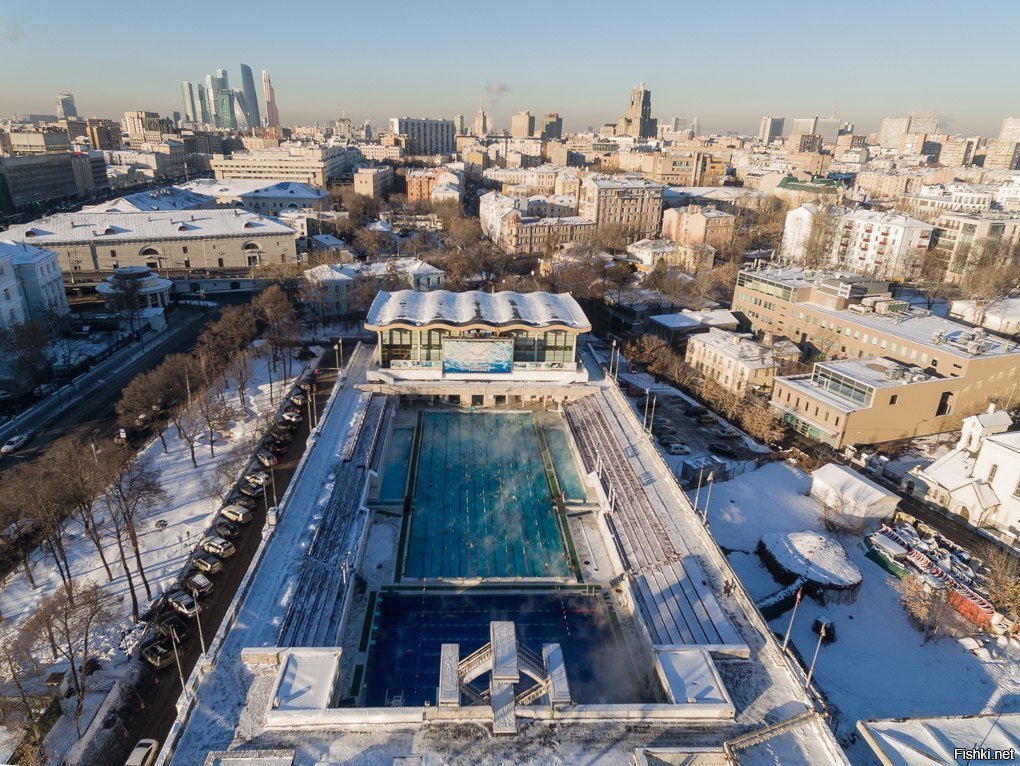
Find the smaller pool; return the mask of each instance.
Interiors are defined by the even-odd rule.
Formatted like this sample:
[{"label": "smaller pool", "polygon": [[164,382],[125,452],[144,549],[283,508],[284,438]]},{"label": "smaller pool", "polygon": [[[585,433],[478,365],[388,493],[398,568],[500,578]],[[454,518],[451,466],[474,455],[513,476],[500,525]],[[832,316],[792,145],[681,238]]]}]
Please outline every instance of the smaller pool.
[{"label": "smaller pool", "polygon": [[384,503],[401,503],[404,499],[408,468],[415,430],[413,427],[395,428],[390,437],[389,449],[379,493],[379,502]]},{"label": "smaller pool", "polygon": [[552,458],[557,479],[566,500],[582,502],[587,499],[584,486],[576,467],[576,463],[567,441],[567,436],[562,428],[552,427],[547,427],[543,429],[547,445]]}]

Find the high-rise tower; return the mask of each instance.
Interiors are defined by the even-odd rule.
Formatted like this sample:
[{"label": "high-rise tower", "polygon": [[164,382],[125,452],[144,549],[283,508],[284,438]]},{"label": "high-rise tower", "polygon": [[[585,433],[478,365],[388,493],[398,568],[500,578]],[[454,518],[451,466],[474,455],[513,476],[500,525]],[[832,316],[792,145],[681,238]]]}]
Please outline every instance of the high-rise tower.
[{"label": "high-rise tower", "polygon": [[58,119],[65,119],[77,117],[78,115],[75,104],[73,94],[69,93],[59,93],[56,101],[57,115]]},{"label": "high-rise tower", "polygon": [[268,71],[263,70],[262,74],[264,98],[266,106],[266,127],[280,127],[280,119],[275,95],[275,91],[272,85]]},{"label": "high-rise tower", "polygon": [[657,121],[651,117],[651,91],[646,90],[643,82],[632,90],[626,116],[620,119],[617,132],[629,136],[646,139],[655,137],[657,132]]},{"label": "high-rise tower", "polygon": [[245,64],[241,64],[242,91],[244,98],[244,107],[247,120],[248,126],[252,128],[257,127],[261,125],[261,120],[257,94],[251,68]]}]

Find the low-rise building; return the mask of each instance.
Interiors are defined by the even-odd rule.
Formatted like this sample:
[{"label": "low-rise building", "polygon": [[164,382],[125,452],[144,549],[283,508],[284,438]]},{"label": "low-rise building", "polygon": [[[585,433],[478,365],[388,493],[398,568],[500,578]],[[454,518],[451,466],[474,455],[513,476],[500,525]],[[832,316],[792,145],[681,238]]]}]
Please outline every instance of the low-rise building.
[{"label": "low-rise building", "polygon": [[328,211],[331,207],[329,191],[303,183],[284,181],[240,194],[240,198],[243,206],[246,210],[264,215],[275,216],[286,210],[305,210]]},{"label": "low-rise building", "polygon": [[677,243],[686,245],[707,244],[717,249],[726,248],[732,243],[736,228],[736,216],[732,214],[710,207],[703,207],[699,205],[691,205],[684,208],[673,208],[666,210],[663,214],[662,236]]},{"label": "low-rise building", "polygon": [[961,436],[956,447],[927,466],[917,466],[908,471],[902,481],[902,488],[919,499],[955,514],[967,523],[990,531],[1012,545],[1020,536],[1020,432],[1007,432],[1014,423],[1008,413],[996,409],[994,403],[987,411],[964,418]]},{"label": "low-rise building", "polygon": [[395,284],[407,284],[413,291],[424,292],[442,289],[445,272],[424,261],[413,258],[399,258],[369,263],[343,263],[321,265],[305,271],[303,275],[304,288],[302,292],[302,301],[318,319],[337,319],[367,309],[369,305],[358,305],[358,289],[366,282],[376,291],[385,286],[387,281]]},{"label": "low-rise building", "polygon": [[8,327],[31,320],[46,322],[50,318],[66,314],[69,310],[57,255],[54,251],[3,238],[0,242],[0,327]]},{"label": "low-rise building", "polygon": [[731,332],[711,327],[708,332],[692,335],[687,342],[685,361],[695,369],[704,378],[714,381],[726,390],[739,396],[750,394],[767,394],[771,392],[774,380],[780,369],[798,360],[800,356],[800,349],[790,341],[780,340],[769,346],[757,341],[750,335]]},{"label": "low-rise building", "polygon": [[695,273],[699,271],[711,269],[714,263],[716,251],[712,246],[704,244],[677,244],[667,239],[644,239],[627,246],[626,251],[629,257],[625,259],[633,264],[640,271],[652,271],[661,263],[667,267],[677,269],[687,273]]},{"label": "low-rise building", "polygon": [[811,374],[776,379],[772,402],[794,430],[838,448],[846,444],[871,444],[951,430],[961,417],[983,410],[991,397],[1010,398],[1020,371],[1020,349],[984,331],[937,316],[891,298],[889,283],[852,275],[783,269],[740,272],[734,294],[733,310],[740,313],[756,333],[792,339],[805,351],[828,361],[817,362]]},{"label": "low-rise building", "polygon": [[270,263],[290,263],[296,261],[295,230],[275,219],[239,210],[197,210],[138,213],[87,213],[82,211],[52,216],[11,228],[6,233],[11,239],[53,250],[58,253],[61,266],[67,272],[95,271],[109,272],[125,266],[146,266],[151,269],[244,268]]},{"label": "low-rise building", "polygon": [[277,148],[261,149],[227,155],[214,155],[210,163],[216,179],[245,180],[289,181],[323,187],[331,180],[351,171],[355,162],[360,156],[356,147],[340,146],[311,146],[284,144]]},{"label": "low-rise building", "polygon": [[393,169],[387,165],[378,167],[360,168],[355,172],[353,181],[355,194],[380,199],[391,190],[393,179]]}]

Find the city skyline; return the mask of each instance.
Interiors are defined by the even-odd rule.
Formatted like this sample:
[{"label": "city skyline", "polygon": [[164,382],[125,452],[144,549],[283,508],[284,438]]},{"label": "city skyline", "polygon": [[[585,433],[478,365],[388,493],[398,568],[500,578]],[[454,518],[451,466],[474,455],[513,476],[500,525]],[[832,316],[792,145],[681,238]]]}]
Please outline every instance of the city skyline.
[{"label": "city skyline", "polygon": [[[934,111],[951,133],[996,135],[1004,118],[1020,113],[1020,103],[1003,98],[997,77],[974,77],[974,72],[1016,71],[1019,56],[1008,39],[1020,9],[1004,3],[987,3],[1001,21],[982,30],[984,43],[968,48],[968,67],[943,67],[934,79],[925,64],[939,51],[959,46],[955,28],[926,29],[924,54],[912,43],[917,21],[910,7],[861,3],[860,13],[881,13],[883,35],[836,39],[832,21],[796,11],[799,2],[785,5],[783,11],[737,2],[742,24],[727,27],[727,37],[688,34],[721,21],[714,9],[653,3],[605,28],[596,7],[579,16],[572,2],[552,7],[542,21],[551,29],[569,29],[579,55],[550,56],[541,34],[516,36],[512,53],[493,55],[489,30],[500,29],[506,10],[470,8],[476,34],[461,37],[456,55],[420,59],[415,43],[434,20],[434,11],[406,3],[380,27],[370,8],[310,4],[306,9],[318,26],[375,29],[383,35],[350,35],[340,60],[325,50],[318,54],[298,29],[270,23],[234,31],[229,10],[201,6],[204,20],[219,33],[214,50],[199,37],[180,39],[173,58],[151,57],[146,39],[129,40],[112,51],[85,42],[103,34],[102,18],[85,18],[72,28],[52,28],[44,8],[5,8],[0,23],[8,32],[0,38],[0,67],[23,73],[0,92],[0,115],[52,112],[56,93],[74,92],[80,114],[115,117],[130,109],[154,110],[166,115],[181,109],[181,83],[220,68],[237,71],[241,62],[272,72],[274,88],[284,96],[286,125],[333,121],[343,112],[380,127],[392,116],[445,118],[474,113],[479,94],[485,94],[486,110],[496,129],[509,128],[511,115],[522,110],[563,114],[565,130],[575,132],[616,120],[625,113],[628,93],[642,80],[653,93],[652,115],[667,123],[674,115],[698,116],[705,131],[756,134],[762,114],[792,118],[837,115],[858,125],[862,132],[875,132],[882,117]],[[48,47],[89,56],[91,66],[65,72],[66,57],[37,57],[30,72],[24,71],[24,50]],[[589,53],[602,46],[608,53],[627,51],[608,68]],[[457,2],[443,7],[452,20],[470,7]],[[653,40],[683,40],[665,53]],[[832,66],[820,66],[819,49],[831,51]],[[385,38],[387,56],[381,60],[375,47]],[[156,13],[130,6],[132,14]]]}]

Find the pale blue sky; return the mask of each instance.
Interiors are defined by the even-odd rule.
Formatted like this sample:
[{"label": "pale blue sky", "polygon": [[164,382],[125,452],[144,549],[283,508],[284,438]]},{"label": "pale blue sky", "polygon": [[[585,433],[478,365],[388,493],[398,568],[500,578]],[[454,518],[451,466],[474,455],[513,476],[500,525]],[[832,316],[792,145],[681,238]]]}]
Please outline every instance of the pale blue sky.
[{"label": "pale blue sky", "polygon": [[215,68],[228,68],[232,86],[240,87],[239,63],[270,71],[284,123],[334,120],[343,109],[356,121],[368,119],[378,126],[394,115],[472,118],[487,83],[503,83],[509,90],[489,104],[497,127],[508,127],[510,114],[521,109],[561,112],[568,131],[613,120],[625,110],[630,88],[642,80],[652,92],[654,116],[700,116],[705,130],[755,132],[761,114],[795,117],[830,114],[836,103],[838,116],[856,122],[860,133],[875,130],[882,116],[937,110],[950,131],[996,135],[1004,116],[1020,116],[1019,1],[958,3],[953,0],[896,0],[824,3],[813,0],[725,0],[721,2],[536,2],[506,3],[387,0],[383,2],[192,2],[97,2],[0,0],[0,115],[28,112],[53,113],[56,92],[73,91],[80,114],[114,117],[128,109],[181,110],[180,81],[200,81]]}]

